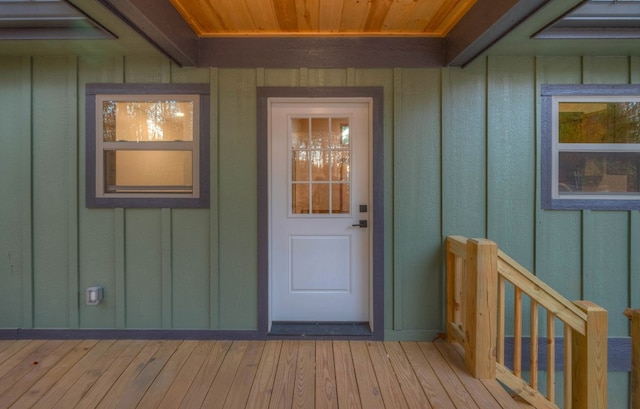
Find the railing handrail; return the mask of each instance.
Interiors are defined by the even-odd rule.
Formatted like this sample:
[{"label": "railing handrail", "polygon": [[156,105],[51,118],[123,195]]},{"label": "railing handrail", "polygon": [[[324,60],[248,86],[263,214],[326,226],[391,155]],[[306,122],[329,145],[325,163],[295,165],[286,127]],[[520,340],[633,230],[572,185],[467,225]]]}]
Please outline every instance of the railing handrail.
[{"label": "railing handrail", "polygon": [[586,329],[587,314],[581,310],[571,302],[556,291],[539,278],[530,272],[502,251],[498,249],[498,273],[519,288],[533,300],[550,311],[559,319],[584,336]]},{"label": "railing handrail", "polygon": [[[460,236],[449,236],[446,241],[447,253],[447,326],[449,342],[459,342],[464,348],[466,365],[473,376],[498,379],[514,392],[538,408],[559,408],[555,402],[555,328],[556,320],[564,324],[564,408],[605,409],[607,404],[607,311],[588,301],[571,302],[499,249],[495,243],[485,239],[470,239]],[[504,366],[506,281],[514,287],[514,369]],[[547,342],[547,395],[543,395],[538,389],[538,348],[539,318],[538,306],[547,310],[546,334]],[[522,378],[521,367],[522,355],[522,294],[530,298],[530,378],[527,382]]]}]

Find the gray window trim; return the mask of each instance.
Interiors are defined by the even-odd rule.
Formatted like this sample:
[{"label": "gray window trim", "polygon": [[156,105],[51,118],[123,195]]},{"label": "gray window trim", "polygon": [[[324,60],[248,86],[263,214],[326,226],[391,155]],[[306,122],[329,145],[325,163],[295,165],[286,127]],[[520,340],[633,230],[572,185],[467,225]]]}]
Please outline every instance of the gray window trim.
[{"label": "gray window trim", "polygon": [[[86,149],[85,153],[86,165],[86,207],[91,208],[208,208],[210,204],[210,182],[209,178],[210,158],[210,93],[208,84],[87,84],[85,93],[86,97]],[[196,94],[200,95],[199,142],[199,180],[200,186],[199,197],[195,198],[188,197],[164,198],[125,197],[96,197],[96,161],[95,157],[96,145],[96,96],[101,94],[164,94],[168,95],[177,94]]]},{"label": "gray window trim", "polygon": [[552,197],[552,185],[553,177],[552,173],[553,149],[553,96],[640,96],[640,84],[601,85],[581,84],[541,84],[541,208],[549,210],[640,210],[640,200],[630,199],[588,199],[584,198],[572,199],[556,199]]}]

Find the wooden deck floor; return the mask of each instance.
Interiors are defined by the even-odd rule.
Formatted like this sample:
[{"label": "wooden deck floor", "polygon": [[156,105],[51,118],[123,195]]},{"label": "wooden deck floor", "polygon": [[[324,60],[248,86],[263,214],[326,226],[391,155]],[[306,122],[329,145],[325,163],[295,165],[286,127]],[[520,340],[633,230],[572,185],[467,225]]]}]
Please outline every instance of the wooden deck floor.
[{"label": "wooden deck floor", "polygon": [[315,341],[176,341],[105,340],[20,340],[16,341],[0,341],[0,408],[209,408],[359,408],[368,409],[383,408],[516,409],[520,406],[494,381],[481,381],[471,378],[462,367],[462,359],[456,348],[446,343],[416,342]]}]

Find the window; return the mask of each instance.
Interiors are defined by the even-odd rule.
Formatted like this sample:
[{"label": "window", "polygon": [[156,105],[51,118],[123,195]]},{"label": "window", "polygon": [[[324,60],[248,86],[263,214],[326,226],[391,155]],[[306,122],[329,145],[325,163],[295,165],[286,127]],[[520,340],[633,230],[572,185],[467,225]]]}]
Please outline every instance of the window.
[{"label": "window", "polygon": [[87,101],[86,124],[86,158],[87,170],[86,191],[87,207],[123,207],[192,208],[209,207],[209,84],[88,84],[86,89]]},{"label": "window", "polygon": [[542,85],[542,206],[546,209],[618,209],[623,210],[640,209],[640,85]]},{"label": "window", "polygon": [[291,162],[290,175],[291,215],[325,215],[350,214],[350,186],[351,148],[349,144],[349,118],[319,117],[295,117],[290,119],[291,136],[290,140]]}]

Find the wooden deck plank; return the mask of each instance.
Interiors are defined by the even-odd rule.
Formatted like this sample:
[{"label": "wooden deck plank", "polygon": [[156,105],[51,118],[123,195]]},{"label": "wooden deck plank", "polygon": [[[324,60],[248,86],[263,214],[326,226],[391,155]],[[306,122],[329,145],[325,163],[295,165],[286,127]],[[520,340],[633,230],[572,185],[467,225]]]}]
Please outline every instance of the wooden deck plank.
[{"label": "wooden deck plank", "polygon": [[[148,342],[141,340],[137,340],[129,343],[123,349],[118,356],[110,362],[104,372],[95,374],[98,378],[89,387],[85,394],[80,399],[75,407],[82,408],[96,408],[106,394],[111,391],[116,381],[118,381],[121,375],[138,355]],[[59,402],[56,406],[62,408],[66,408]],[[112,399],[111,394],[108,399]],[[115,400],[116,395],[112,396]],[[72,406],[66,406],[67,408]]]},{"label": "wooden deck plank", "polygon": [[136,407],[167,362],[168,362],[182,342],[183,341],[163,341],[154,353],[146,361],[142,361],[140,366],[133,371],[137,374],[126,386],[120,399],[116,405],[107,405],[107,407],[132,408]]},{"label": "wooden deck plank", "polygon": [[384,403],[367,348],[365,343],[361,342],[350,342],[350,346],[352,354],[360,398],[363,408],[370,409],[379,408],[384,409]]},{"label": "wooden deck plank", "polygon": [[393,372],[397,378],[404,395],[407,405],[409,409],[433,409],[427,398],[403,350],[399,342],[386,342],[383,344],[389,357]]},{"label": "wooden deck plank", "polygon": [[249,345],[249,341],[237,341],[232,344],[212,384],[202,405],[204,408],[213,409],[222,408],[225,402],[234,379],[246,350]]},{"label": "wooden deck plank", "polygon": [[162,369],[155,378],[138,403],[135,409],[143,409],[148,408],[153,409],[157,409],[171,385],[176,378],[177,374],[197,345],[197,341],[185,341],[180,343]]},{"label": "wooden deck plank", "polygon": [[55,341],[13,341],[3,344],[0,383],[0,407],[13,409],[122,408],[220,408],[233,409],[296,408],[315,409],[356,408],[421,409],[444,408],[520,409],[518,403],[494,380],[476,380],[466,371],[460,351],[450,344],[425,342],[323,341],[290,340],[280,341],[250,341],[59,340]]},{"label": "wooden deck plank", "polygon": [[259,341],[249,343],[240,363],[232,384],[227,395],[227,398],[224,403],[224,409],[241,409],[246,407],[247,402],[256,373],[264,348],[264,342]]},{"label": "wooden deck plank", "polygon": [[[108,350],[115,341],[113,340],[101,340],[94,346],[71,368],[45,393],[37,400],[32,407],[34,409],[46,409],[50,408],[58,402],[71,388],[76,386],[76,384],[83,373],[96,364],[96,360],[107,350]],[[19,400],[16,405],[21,404]]]},{"label": "wooden deck plank", "polygon": [[[10,340],[0,340],[0,353],[5,349],[10,347],[16,341]],[[2,362],[1,359],[0,362]]]},{"label": "wooden deck plank", "polygon": [[315,384],[316,370],[315,365],[316,345],[314,341],[300,341],[297,359],[294,393],[292,404],[293,408],[297,408],[304,409],[314,407],[315,403]]},{"label": "wooden deck plank", "polygon": [[251,409],[268,408],[271,397],[279,358],[282,345],[282,341],[271,341],[266,344],[256,373],[247,404],[246,409]]},{"label": "wooden deck plank", "polygon": [[419,381],[431,405],[435,408],[452,409],[456,409],[454,405],[433,369],[422,352],[417,342],[402,342],[401,344],[411,365],[414,370]]},{"label": "wooden deck plank", "polygon": [[[429,363],[437,374],[447,393],[457,408],[474,409],[479,409],[478,406],[464,387],[461,381],[442,356],[437,350],[433,343],[429,342],[420,342],[418,343],[425,356],[429,356]],[[490,408],[481,408],[488,409]]]},{"label": "wooden deck plank", "polygon": [[390,356],[387,352],[383,344],[379,342],[366,342],[371,360],[383,399],[385,407],[389,408],[408,409],[408,406],[390,360]]},{"label": "wooden deck plank", "polygon": [[274,383],[273,392],[269,406],[270,409],[286,409],[291,408],[293,397],[295,381],[295,372],[297,361],[297,356],[299,348],[299,341],[285,340],[282,346]]},{"label": "wooden deck plank", "polygon": [[233,343],[230,341],[219,341],[215,343],[206,360],[200,369],[180,406],[181,409],[197,408],[201,407],[202,403],[205,399],[208,392],[227,354]]},{"label": "wooden deck plank", "polygon": [[[481,380],[473,378],[465,369],[464,359],[459,345],[438,342],[434,344],[440,352],[450,364],[451,366],[455,368],[458,375],[465,384],[479,406],[485,408],[478,399],[484,399],[486,406],[495,401],[500,405],[499,407],[505,409],[521,409],[517,403],[509,394],[506,390],[493,380]],[[478,385],[482,383],[482,388]],[[470,386],[474,384],[478,386]],[[476,389],[478,394],[475,393]]]},{"label": "wooden deck plank", "polygon": [[32,407],[54,386],[66,375],[68,371],[78,363],[88,352],[92,351],[98,342],[97,340],[86,340],[76,345],[67,353],[63,355],[57,363],[53,362],[50,369],[24,393],[18,393],[20,396],[15,402],[12,407],[24,409]]},{"label": "wooden deck plank", "polygon": [[358,393],[358,386],[352,357],[348,341],[334,341],[334,357],[336,376],[338,403],[338,407],[353,409],[362,408],[361,402]]},{"label": "wooden deck plank", "polygon": [[331,341],[316,341],[316,358],[315,356],[316,368],[315,409],[334,409],[338,408],[337,393],[336,379],[334,359],[333,349],[333,345]]},{"label": "wooden deck plank", "polygon": [[[119,359],[123,361],[121,365],[128,364],[127,360],[133,357],[129,355],[119,358],[133,342],[129,340],[121,340],[113,343],[104,353],[99,355],[93,363],[89,362],[87,366],[80,366],[77,370],[82,374],[67,388],[61,387],[63,395],[56,403],[42,400],[35,406],[39,409],[63,409],[74,408],[90,391],[96,383],[102,383],[105,388],[110,388],[109,379],[110,375],[109,368]],[[143,344],[140,342],[136,348],[141,349]],[[98,388],[90,393],[99,392],[99,386]]]},{"label": "wooden deck plank", "polygon": [[[205,341],[195,341],[194,349],[191,352],[186,361],[182,366],[162,399],[158,404],[157,408],[173,409],[179,407],[187,392],[198,372],[209,355],[215,342]],[[187,344],[185,342],[186,347],[182,349],[188,350],[191,343]]]},{"label": "wooden deck plank", "polygon": [[62,342],[54,349],[49,353],[43,354],[39,359],[36,357],[28,371],[14,383],[8,391],[0,396],[0,407],[5,408],[9,407],[16,401],[22,398],[25,393],[30,390],[32,386],[36,383],[51,370],[56,368],[56,364],[61,360],[81,342],[79,341],[73,341],[69,342]]},{"label": "wooden deck plank", "polygon": [[[440,352],[440,353],[449,364],[473,399],[480,408],[489,408],[504,409],[501,403],[491,394],[482,381],[471,376],[466,370],[462,356],[454,349],[454,345],[440,342],[432,344],[434,349]],[[513,400],[509,399],[514,403]]]},{"label": "wooden deck plank", "polygon": [[109,394],[108,399],[102,399],[96,407],[99,409],[111,409],[119,407],[127,407],[125,404],[121,405],[120,402],[129,402],[134,399],[131,391],[132,387],[138,388],[138,383],[137,379],[141,377],[145,380],[145,377],[141,376],[148,363],[152,362],[153,358],[161,347],[167,344],[163,341],[151,341],[146,343],[140,352],[132,359],[130,363],[121,374],[113,385],[109,390]]},{"label": "wooden deck plank", "polygon": [[0,398],[7,392],[11,393],[11,390],[17,382],[18,382],[31,371],[33,367],[37,367],[41,361],[54,351],[59,346],[63,345],[64,341],[57,340],[55,341],[47,341],[39,345],[34,349],[26,349],[29,353],[17,353],[5,362],[6,371],[0,379]]},{"label": "wooden deck plank", "polygon": [[30,354],[45,343],[46,341],[43,340],[27,341],[22,340],[17,342],[9,348],[0,353],[0,376],[0,383],[4,376],[21,362]]}]

